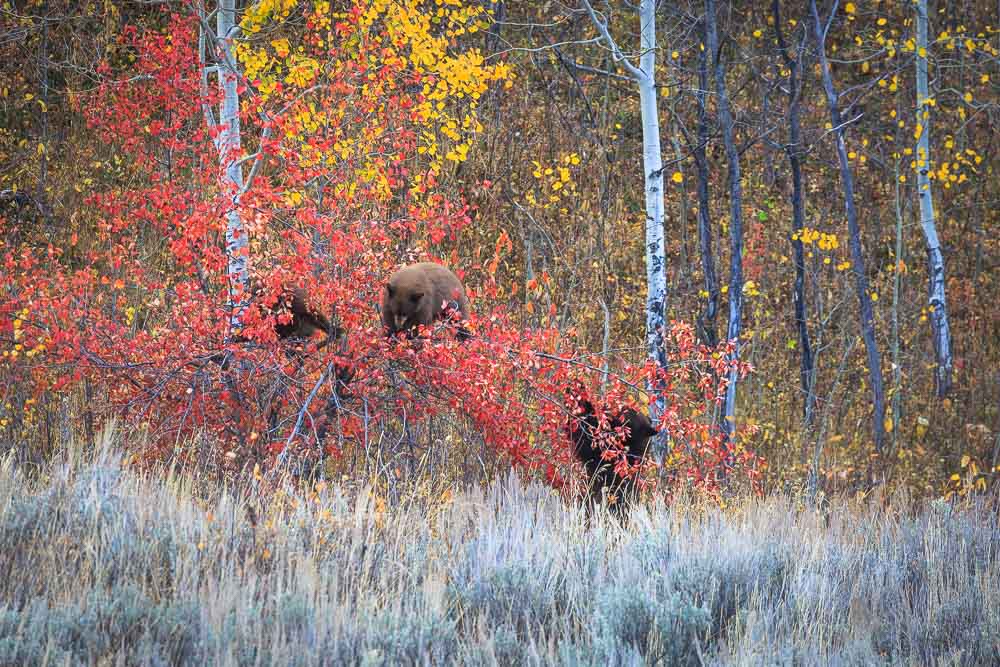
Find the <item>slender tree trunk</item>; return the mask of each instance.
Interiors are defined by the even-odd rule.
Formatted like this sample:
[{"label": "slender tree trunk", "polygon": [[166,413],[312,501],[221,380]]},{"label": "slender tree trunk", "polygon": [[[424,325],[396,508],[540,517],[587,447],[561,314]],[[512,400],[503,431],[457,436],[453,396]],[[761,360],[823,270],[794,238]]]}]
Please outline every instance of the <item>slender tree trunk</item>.
[{"label": "slender tree trunk", "polygon": [[655,75],[656,52],[655,17],[656,0],[642,0],[640,7],[641,45],[640,70],[644,76],[639,79],[641,114],[643,133],[643,162],[645,178],[646,220],[645,230],[646,246],[647,296],[646,306],[647,316],[647,344],[650,356],[659,366],[664,367],[666,362],[663,340],[664,317],[666,301],[663,171]]},{"label": "slender tree trunk", "polygon": [[898,450],[898,428],[901,416],[902,378],[900,346],[899,315],[902,276],[900,268],[903,260],[903,219],[901,185],[899,179],[901,158],[894,159],[895,193],[895,250],[894,257],[896,264],[893,273],[893,294],[891,320],[891,346],[893,390],[891,403],[893,426],[892,434],[893,450]]},{"label": "slender tree trunk", "polygon": [[231,206],[227,212],[226,245],[228,268],[230,311],[230,328],[232,333],[238,333],[242,326],[242,317],[247,301],[248,260],[249,248],[248,237],[241,218],[239,206],[244,187],[244,179],[240,162],[241,154],[240,111],[237,64],[233,42],[236,31],[236,0],[218,0],[216,43],[221,52],[217,75],[222,96],[219,119],[220,131],[218,147],[223,174],[222,183],[224,191],[231,197]]},{"label": "slender tree trunk", "polygon": [[936,228],[934,208],[929,174],[931,169],[930,142],[930,114],[927,52],[928,46],[928,27],[927,0],[916,0],[917,24],[917,45],[916,66],[917,110],[916,128],[917,138],[917,189],[920,208],[921,227],[926,241],[928,276],[928,293],[937,366],[935,376],[937,397],[943,397],[950,391],[952,376],[952,347],[945,286],[945,265]]},{"label": "slender tree trunk", "polygon": [[788,71],[788,104],[789,142],[785,147],[792,175],[792,206],[793,212],[791,241],[795,268],[795,279],[793,296],[795,320],[798,332],[800,355],[800,384],[803,397],[803,420],[807,428],[812,424],[814,415],[815,395],[812,383],[814,362],[806,317],[805,288],[805,269],[804,250],[800,235],[804,225],[804,192],[802,178],[801,160],[804,153],[801,136],[800,111],[802,84],[800,77],[802,59],[806,42],[804,37],[795,58],[791,57],[782,29],[779,0],[773,0],[772,9],[776,36],[782,58]]},{"label": "slender tree trunk", "polygon": [[[656,0],[642,0],[640,7],[641,45],[642,53],[639,66],[642,76],[637,78],[640,91],[641,120],[643,131],[643,164],[645,179],[646,222],[645,227],[647,292],[646,309],[647,347],[650,358],[658,368],[666,368],[666,353],[664,343],[665,314],[667,297],[665,255],[663,171],[655,73],[656,55],[655,12]],[[664,409],[664,401],[657,385],[649,388],[655,399],[651,405],[651,416],[653,423],[657,423]],[[665,451],[665,439],[657,438],[658,452],[662,455]]]},{"label": "slender tree trunk", "polygon": [[[698,228],[701,259],[704,278],[705,308],[699,319],[699,328],[703,341],[710,346],[717,345],[716,319],[718,314],[719,288],[713,253],[709,191],[709,172],[706,147],[709,141],[710,132],[706,97],[709,83],[708,76],[708,47],[701,51],[699,59],[699,83],[696,92],[698,111],[698,140],[693,152],[697,171],[698,217]],[[705,34],[706,22],[702,23],[703,43],[708,43]]]},{"label": "slender tree trunk", "polygon": [[[483,0],[483,7],[489,11],[492,20],[484,38],[484,45],[486,54],[493,54],[500,50],[502,37],[502,25],[506,18],[506,6],[504,0]],[[501,85],[496,88],[502,88]]]},{"label": "slender tree trunk", "polygon": [[854,184],[846,149],[844,127],[839,108],[839,97],[833,82],[831,69],[825,53],[825,36],[831,20],[836,12],[838,2],[835,0],[825,28],[821,20],[815,0],[809,0],[817,49],[831,121],[836,139],[836,148],[844,193],[852,266],[861,313],[861,332],[865,344],[872,392],[873,416],[873,434],[876,450],[882,452],[885,433],[883,421],[885,414],[884,389],[880,354],[877,344],[872,303],[869,290],[860,231],[854,201]]},{"label": "slender tree trunk", "polygon": [[[656,0],[641,0],[639,11],[641,30],[641,53],[638,68],[626,59],[611,36],[606,23],[600,19],[588,0],[582,0],[583,5],[612,53],[615,60],[626,68],[639,87],[643,143],[643,164],[645,183],[646,222],[645,227],[647,290],[646,314],[647,334],[647,352],[657,368],[666,368],[666,354],[664,346],[665,309],[667,293],[665,263],[663,170],[655,77],[656,49],[655,16]],[[651,419],[655,424],[664,408],[664,402],[660,395],[660,388],[654,384],[649,391],[655,398],[650,407]],[[665,452],[666,433],[655,439],[659,456]]]},{"label": "slender tree trunk", "polygon": [[678,289],[677,283],[683,280],[683,288],[686,294],[691,292],[691,275],[688,226],[689,204],[687,186],[687,176],[684,172],[683,163],[685,157],[680,140],[675,109],[676,104],[671,104],[670,115],[672,119],[670,140],[674,151],[677,171],[681,174],[681,182],[675,190],[678,201],[678,230],[681,234],[680,253],[680,279],[675,281],[675,294]]},{"label": "slender tree trunk", "polygon": [[39,178],[37,200],[45,202],[46,214],[49,210],[48,205],[49,200],[46,192],[47,188],[48,164],[48,154],[51,149],[49,138],[48,108],[49,104],[49,58],[48,39],[49,35],[48,6],[45,2],[42,7],[42,31],[41,44],[39,52],[39,70],[42,104],[40,142],[43,146],[39,161]]},{"label": "slender tree trunk", "polygon": [[[705,0],[707,48],[713,60],[718,113],[728,165],[730,209],[730,252],[729,313],[727,337],[735,345],[729,359],[732,363],[738,361],[740,352],[739,338],[741,333],[743,297],[742,249],[743,240],[742,199],[740,161],[734,138],[734,120],[730,106],[725,78],[725,69],[718,40],[714,0]],[[730,373],[724,404],[723,429],[731,440],[736,424],[737,372],[735,367]]]}]

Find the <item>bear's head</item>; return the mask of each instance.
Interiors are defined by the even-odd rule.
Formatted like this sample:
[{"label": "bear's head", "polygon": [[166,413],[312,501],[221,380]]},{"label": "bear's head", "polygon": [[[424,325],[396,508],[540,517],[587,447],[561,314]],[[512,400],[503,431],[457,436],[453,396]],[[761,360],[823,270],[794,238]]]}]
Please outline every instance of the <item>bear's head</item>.
[{"label": "bear's head", "polygon": [[398,332],[422,323],[421,313],[426,309],[425,304],[428,300],[433,298],[432,287],[423,272],[415,269],[410,271],[408,267],[396,273],[386,285],[388,310],[392,315],[392,326]]}]

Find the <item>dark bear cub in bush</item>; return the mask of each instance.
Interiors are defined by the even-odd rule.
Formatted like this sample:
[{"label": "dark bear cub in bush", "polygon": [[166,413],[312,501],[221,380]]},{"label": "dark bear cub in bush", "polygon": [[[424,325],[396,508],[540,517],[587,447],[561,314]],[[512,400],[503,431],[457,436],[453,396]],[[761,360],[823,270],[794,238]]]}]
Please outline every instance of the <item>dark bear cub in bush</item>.
[{"label": "dark bear cub in bush", "polygon": [[[316,344],[315,351],[320,350],[331,342],[340,341],[342,347],[344,332],[341,327],[332,324],[326,316],[312,305],[307,289],[300,287],[283,287],[279,293],[275,302],[269,305],[264,303],[264,289],[255,281],[250,282],[250,292],[262,318],[274,316],[273,329],[279,342],[285,341],[302,342],[312,339],[317,332],[322,332],[327,336]],[[336,377],[345,387],[353,377],[353,370],[346,365],[337,363],[336,368]],[[301,360],[305,352],[301,343],[286,352]],[[229,358],[226,353],[211,358],[228,369]],[[232,343],[248,343],[251,339],[242,334],[233,336]]]},{"label": "dark bear cub in bush", "polygon": [[[393,274],[384,289],[381,312],[383,323],[389,335],[393,336],[402,331],[409,336],[413,335],[418,326],[428,326],[438,320],[447,319],[464,321],[469,318],[469,302],[461,281],[446,267],[431,262],[423,262],[401,268]],[[468,339],[472,334],[459,322],[457,333],[458,340]]]},{"label": "dark bear cub in bush", "polygon": [[[306,289],[300,287],[283,289],[276,303],[269,308],[261,304],[262,313],[267,311],[275,316],[274,330],[279,340],[309,340],[320,330],[327,336],[315,346],[315,350],[319,351],[332,341],[339,341],[340,352],[343,353],[345,344],[343,339],[344,333],[341,327],[334,325],[320,312],[311,305]],[[335,376],[339,383],[342,397],[346,397],[346,388],[353,378],[354,370],[349,364],[335,363]],[[293,352],[304,353],[303,349],[299,346]]]},{"label": "dark bear cub in bush", "polygon": [[268,310],[275,315],[275,332],[279,340],[292,339],[309,339],[318,331],[324,332],[329,340],[333,330],[328,319],[321,313],[310,305],[307,292],[304,288],[297,287],[292,289],[286,289],[281,292],[276,303]]},{"label": "dark bear cub in bush", "polygon": [[623,522],[627,519],[631,504],[639,493],[634,475],[622,476],[614,468],[620,457],[605,461],[602,454],[609,449],[619,449],[624,452],[627,461],[631,467],[641,463],[645,457],[649,441],[657,432],[646,416],[631,408],[626,408],[611,416],[607,428],[602,430],[592,402],[584,398],[576,398],[573,414],[570,419],[569,432],[576,458],[585,466],[589,482],[589,498],[592,503],[599,503],[606,499],[612,512]]}]

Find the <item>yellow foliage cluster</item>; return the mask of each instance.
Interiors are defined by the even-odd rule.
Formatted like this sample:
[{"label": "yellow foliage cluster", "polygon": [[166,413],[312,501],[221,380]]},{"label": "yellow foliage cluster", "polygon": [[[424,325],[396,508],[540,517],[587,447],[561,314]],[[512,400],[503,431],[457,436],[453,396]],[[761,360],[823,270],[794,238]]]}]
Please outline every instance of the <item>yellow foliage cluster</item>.
[{"label": "yellow foliage cluster", "polygon": [[793,240],[800,240],[805,245],[811,245],[815,243],[818,248],[825,251],[835,250],[839,248],[839,242],[836,234],[828,234],[815,229],[804,227],[803,229],[794,233],[792,237]]},{"label": "yellow foliage cluster", "polygon": [[[328,0],[271,0],[254,4],[244,15],[240,25],[248,38],[235,47],[246,78],[254,84],[263,102],[276,93],[279,81],[287,90],[303,91],[321,82],[325,72],[339,72],[349,59],[361,57],[367,70],[350,105],[331,110],[303,104],[293,115],[294,122],[286,130],[286,138],[303,141],[322,127],[352,126],[350,133],[341,128],[328,155],[305,149],[302,156],[307,165],[357,159],[362,180],[389,194],[382,157],[372,158],[376,142],[383,136],[386,128],[358,126],[358,118],[346,118],[366,101],[380,100],[416,83],[421,86],[412,114],[420,127],[418,152],[428,160],[426,174],[438,177],[445,162],[465,162],[475,136],[484,130],[477,117],[478,101],[494,81],[510,85],[513,75],[506,63],[488,64],[479,49],[456,49],[456,38],[482,30],[490,17],[480,5],[459,0],[370,0],[358,13],[332,12]],[[264,30],[281,32],[281,24],[295,10],[303,13],[312,29],[291,42],[286,35],[264,41],[253,37]],[[426,179],[419,171],[412,176],[411,192],[417,193]],[[342,32],[346,24],[351,34]]]},{"label": "yellow foliage cluster", "polygon": [[534,168],[532,174],[536,181],[538,188],[537,194],[531,191],[525,192],[525,198],[530,205],[546,209],[560,202],[567,193],[575,192],[576,185],[572,178],[570,167],[578,166],[581,162],[581,157],[576,153],[568,153],[551,164],[544,164],[538,161],[531,161]]},{"label": "yellow foliage cluster", "polygon": [[[942,183],[947,190],[953,184],[962,184],[968,180],[968,173],[979,175],[977,167],[983,162],[983,157],[973,149],[968,148],[954,153],[952,160],[945,159],[939,163],[936,170],[930,171],[930,177]],[[949,135],[945,141],[945,149],[954,149],[954,139]]]}]

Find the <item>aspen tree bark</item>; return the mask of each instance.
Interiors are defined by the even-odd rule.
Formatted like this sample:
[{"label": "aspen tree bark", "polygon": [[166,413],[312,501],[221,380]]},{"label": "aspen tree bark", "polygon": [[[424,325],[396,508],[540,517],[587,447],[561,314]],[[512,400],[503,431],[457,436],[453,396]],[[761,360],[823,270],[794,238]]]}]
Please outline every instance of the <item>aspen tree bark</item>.
[{"label": "aspen tree bark", "polygon": [[[239,203],[248,186],[244,179],[241,163],[242,146],[241,141],[240,107],[238,87],[239,73],[233,41],[239,30],[236,20],[236,0],[220,0],[215,11],[216,26],[214,35],[203,7],[199,6],[198,11],[201,27],[199,38],[199,54],[201,66],[201,85],[203,113],[219,156],[221,188],[230,199],[230,205],[226,213],[226,247],[229,294],[229,323],[230,335],[238,334],[242,326],[242,316],[247,304],[247,294],[249,245],[247,235],[239,210]],[[216,74],[221,95],[217,120],[215,112],[207,102],[209,74]],[[205,49],[210,40],[215,49],[217,64],[209,66]],[[253,173],[260,166],[261,152],[254,164]]]},{"label": "aspen tree bark", "polygon": [[950,391],[952,376],[952,347],[945,286],[945,265],[937,232],[930,178],[931,163],[930,150],[930,116],[931,110],[928,77],[928,27],[927,0],[916,0],[917,36],[916,77],[917,101],[916,109],[917,161],[917,188],[921,226],[926,242],[929,308],[931,315],[936,362],[935,384],[938,397],[943,397]]},{"label": "aspen tree bark", "polygon": [[[729,232],[730,240],[730,275],[728,292],[729,304],[729,315],[727,331],[727,338],[735,343],[730,358],[731,363],[738,361],[740,352],[739,338],[741,333],[743,297],[742,245],[743,239],[742,195],[740,161],[734,135],[734,120],[729,101],[725,78],[725,69],[718,40],[716,20],[716,9],[714,0],[705,0],[706,48],[713,60],[718,113],[728,165],[730,210]],[[730,374],[724,403],[722,428],[731,441],[736,426],[737,372],[734,367]]]},{"label": "aspen tree bark", "polygon": [[[641,51],[638,66],[633,65],[623,54],[610,34],[607,24],[593,8],[588,0],[582,0],[583,5],[617,63],[622,64],[639,87],[643,143],[643,165],[645,181],[645,204],[646,212],[645,231],[647,287],[646,314],[647,352],[658,368],[666,367],[666,357],[663,340],[665,321],[665,304],[667,295],[665,263],[663,170],[655,77],[656,51],[655,14],[656,0],[642,0],[639,6]],[[655,425],[663,409],[663,400],[658,398],[651,405],[651,420]],[[663,439],[657,437],[657,446],[661,454],[664,450]],[[658,393],[656,387],[650,387],[651,392],[655,397]]]},{"label": "aspen tree bark", "polygon": [[805,289],[805,261],[803,244],[799,236],[804,226],[804,191],[802,173],[802,156],[805,152],[802,144],[800,114],[802,86],[801,75],[801,65],[806,43],[805,34],[794,59],[783,34],[779,0],[773,0],[772,9],[776,37],[783,62],[788,71],[788,114],[789,136],[784,148],[789,161],[792,178],[792,206],[793,212],[791,241],[795,268],[795,279],[793,296],[795,321],[798,332],[798,345],[800,349],[800,383],[803,399],[803,420],[807,428],[814,422],[815,391],[812,385],[814,361],[806,318]]},{"label": "aspen tree bark", "polygon": [[838,7],[838,0],[834,1],[824,27],[815,0],[810,0],[810,9],[824,88],[833,130],[836,140],[836,149],[844,195],[852,266],[857,294],[860,305],[862,338],[865,342],[872,395],[873,415],[873,434],[876,450],[882,452],[885,435],[884,421],[885,404],[881,357],[877,344],[872,303],[866,274],[861,234],[854,202],[854,190],[853,175],[849,163],[844,135],[844,126],[839,107],[839,96],[833,82],[831,69],[825,51],[825,37]]},{"label": "aspen tree bark", "polygon": [[242,316],[246,306],[247,292],[249,242],[239,210],[240,199],[244,191],[244,183],[241,163],[240,109],[238,87],[238,73],[233,40],[237,31],[235,19],[236,0],[218,0],[216,41],[222,55],[218,73],[219,84],[222,95],[219,120],[221,132],[219,140],[220,165],[224,170],[223,186],[231,197],[231,205],[226,215],[226,252],[228,263],[230,310],[230,329],[234,334],[242,328]]}]

